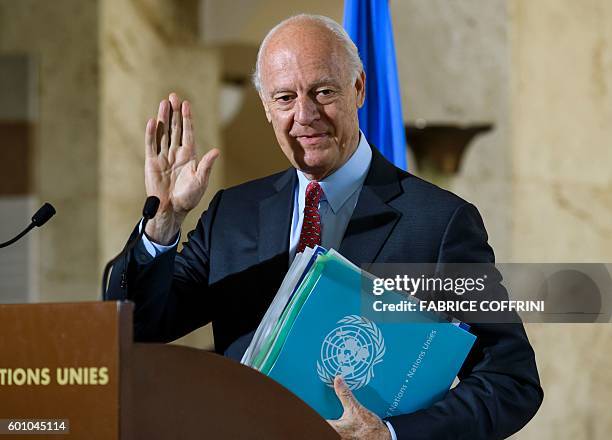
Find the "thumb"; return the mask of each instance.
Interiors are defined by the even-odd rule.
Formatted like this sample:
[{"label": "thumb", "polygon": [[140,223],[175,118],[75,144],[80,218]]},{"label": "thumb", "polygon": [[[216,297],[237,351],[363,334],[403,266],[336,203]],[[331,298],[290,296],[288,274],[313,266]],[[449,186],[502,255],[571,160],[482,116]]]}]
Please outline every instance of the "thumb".
[{"label": "thumb", "polygon": [[341,376],[336,376],[334,380],[334,390],[342,405],[344,410],[343,417],[348,413],[353,412],[356,406],[357,402],[353,394]]},{"label": "thumb", "polygon": [[197,176],[200,181],[204,187],[207,187],[212,167],[217,158],[220,154],[219,150],[215,148],[211,150],[206,154],[202,158],[199,163],[197,167]]}]

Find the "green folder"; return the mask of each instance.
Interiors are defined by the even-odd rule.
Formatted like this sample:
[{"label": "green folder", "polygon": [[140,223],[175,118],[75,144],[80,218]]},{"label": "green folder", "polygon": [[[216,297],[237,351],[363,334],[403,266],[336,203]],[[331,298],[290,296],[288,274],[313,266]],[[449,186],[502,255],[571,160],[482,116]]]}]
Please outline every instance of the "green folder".
[{"label": "green folder", "polygon": [[323,270],[324,265],[329,258],[327,255],[320,255],[315,262],[302,282],[297,289],[268,338],[262,346],[261,350],[256,356],[252,366],[267,375],[276,360],[276,359],[295,320],[299,314],[303,305],[308,298]]}]

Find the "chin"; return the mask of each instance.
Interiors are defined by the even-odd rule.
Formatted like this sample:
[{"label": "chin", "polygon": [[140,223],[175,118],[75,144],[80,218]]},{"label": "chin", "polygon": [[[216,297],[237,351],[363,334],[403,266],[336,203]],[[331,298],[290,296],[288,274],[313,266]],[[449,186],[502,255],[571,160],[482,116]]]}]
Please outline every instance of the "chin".
[{"label": "chin", "polygon": [[310,162],[306,162],[299,164],[299,168],[303,173],[308,174],[312,178],[316,180],[321,180],[331,174],[330,170],[334,168],[332,163],[329,161],[315,161]]},{"label": "chin", "polygon": [[287,154],[294,167],[311,176],[317,176],[326,175],[328,170],[333,167],[338,159],[333,145],[325,143],[314,145],[303,145],[298,142],[291,142],[289,150],[291,155]]},{"label": "chin", "polygon": [[317,151],[308,153],[308,152],[304,155],[303,162],[304,167],[309,170],[323,170],[327,169],[332,165],[334,161],[332,157],[326,152],[322,151]]}]

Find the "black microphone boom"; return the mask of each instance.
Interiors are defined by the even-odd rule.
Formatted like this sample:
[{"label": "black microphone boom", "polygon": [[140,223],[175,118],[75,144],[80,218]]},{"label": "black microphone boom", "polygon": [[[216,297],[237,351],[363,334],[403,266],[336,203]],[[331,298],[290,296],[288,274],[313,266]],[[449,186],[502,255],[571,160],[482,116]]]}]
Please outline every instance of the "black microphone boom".
[{"label": "black microphone boom", "polygon": [[45,224],[56,212],[54,208],[51,204],[47,202],[32,216],[31,221],[27,228],[15,237],[8,241],[0,244],[0,248],[6,247],[14,243],[24,236],[32,229],[35,227],[39,227]]},{"label": "black microphone boom", "polygon": [[123,256],[131,251],[141,239],[144,233],[147,222],[154,217],[159,207],[160,201],[156,196],[151,196],[146,199],[143,209],[143,218],[140,233],[132,240],[125,245],[122,251],[107,263],[104,270],[102,280],[102,300],[107,300],[106,296],[108,283],[108,277],[111,269],[116,262]]}]

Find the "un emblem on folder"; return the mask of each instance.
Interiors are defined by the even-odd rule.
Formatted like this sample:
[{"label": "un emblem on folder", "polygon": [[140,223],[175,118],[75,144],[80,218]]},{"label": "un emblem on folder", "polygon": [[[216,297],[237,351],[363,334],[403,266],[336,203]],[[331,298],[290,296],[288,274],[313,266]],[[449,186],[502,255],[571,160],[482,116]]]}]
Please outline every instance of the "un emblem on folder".
[{"label": "un emblem on folder", "polygon": [[317,372],[320,379],[329,386],[333,388],[333,381],[336,374],[342,376],[350,390],[358,389],[368,384],[374,375],[374,366],[382,362],[385,351],[385,345],[381,330],[372,321],[357,315],[349,315],[338,321],[338,326],[327,334],[321,346],[321,359],[317,363]]}]

